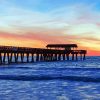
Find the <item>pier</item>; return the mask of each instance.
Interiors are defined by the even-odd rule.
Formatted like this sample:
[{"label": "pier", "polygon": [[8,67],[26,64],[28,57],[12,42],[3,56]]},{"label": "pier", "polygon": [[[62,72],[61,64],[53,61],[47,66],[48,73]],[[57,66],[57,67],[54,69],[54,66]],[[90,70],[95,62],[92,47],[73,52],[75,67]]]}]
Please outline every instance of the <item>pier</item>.
[{"label": "pier", "polygon": [[4,64],[19,63],[32,63],[42,61],[54,61],[69,60],[74,60],[72,61],[80,59],[81,60],[85,60],[87,51],[85,50],[77,50],[78,46],[75,44],[49,44],[45,47],[47,48],[36,48],[22,47],[6,46],[0,46],[0,65]]}]

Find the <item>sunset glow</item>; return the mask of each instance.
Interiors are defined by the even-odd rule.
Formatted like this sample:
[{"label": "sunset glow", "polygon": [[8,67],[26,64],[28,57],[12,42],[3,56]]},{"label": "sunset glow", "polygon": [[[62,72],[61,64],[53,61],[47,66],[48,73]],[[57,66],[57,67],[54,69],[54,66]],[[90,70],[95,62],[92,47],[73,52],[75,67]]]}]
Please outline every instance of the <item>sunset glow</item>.
[{"label": "sunset glow", "polygon": [[0,0],[0,45],[22,46],[27,47],[35,47],[39,48],[39,47],[43,48],[49,43],[66,43],[66,44],[70,43],[74,44],[76,43],[79,47],[79,49],[87,49],[88,51],[88,55],[93,55],[100,56],[100,0]]}]

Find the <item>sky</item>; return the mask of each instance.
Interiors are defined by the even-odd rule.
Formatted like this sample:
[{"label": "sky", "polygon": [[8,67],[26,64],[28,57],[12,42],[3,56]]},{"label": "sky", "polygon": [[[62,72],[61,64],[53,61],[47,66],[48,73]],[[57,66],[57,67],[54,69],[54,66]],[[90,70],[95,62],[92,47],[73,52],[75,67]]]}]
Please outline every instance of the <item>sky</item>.
[{"label": "sky", "polygon": [[0,45],[14,46],[18,46],[44,48],[47,44],[54,43],[61,43],[68,44],[70,43],[79,45],[79,49],[83,49],[88,50],[88,55],[91,55],[100,56],[100,0],[0,0]]}]

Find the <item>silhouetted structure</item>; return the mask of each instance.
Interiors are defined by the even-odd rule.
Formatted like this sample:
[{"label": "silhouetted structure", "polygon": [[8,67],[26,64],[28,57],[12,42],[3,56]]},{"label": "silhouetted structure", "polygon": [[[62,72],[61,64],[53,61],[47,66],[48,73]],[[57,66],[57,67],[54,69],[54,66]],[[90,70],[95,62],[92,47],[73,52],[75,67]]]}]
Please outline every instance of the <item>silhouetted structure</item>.
[{"label": "silhouetted structure", "polygon": [[51,48],[59,49],[70,50],[73,48],[77,48],[77,45],[75,44],[49,44],[45,47],[52,49]]},{"label": "silhouetted structure", "polygon": [[0,64],[4,64],[17,63],[21,63],[19,62],[23,63],[28,62],[26,63],[30,62],[45,61],[52,61],[67,60],[78,60],[78,55],[80,56],[81,60],[85,60],[85,56],[87,52],[86,50],[72,50],[73,47],[74,49],[78,47],[76,44],[49,44],[45,47],[47,47],[47,49],[37,48],[32,48],[22,47],[6,46],[0,46]]}]

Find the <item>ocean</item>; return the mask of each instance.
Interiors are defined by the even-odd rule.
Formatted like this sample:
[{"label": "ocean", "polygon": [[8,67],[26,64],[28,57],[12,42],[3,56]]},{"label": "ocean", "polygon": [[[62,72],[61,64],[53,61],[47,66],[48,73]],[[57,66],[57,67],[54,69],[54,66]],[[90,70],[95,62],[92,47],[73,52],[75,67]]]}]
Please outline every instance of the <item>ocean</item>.
[{"label": "ocean", "polygon": [[86,57],[86,60],[82,61],[81,60],[75,61],[64,61],[44,62],[40,62],[28,63],[18,64],[4,65],[0,65],[0,100],[100,100],[100,57],[94,56],[95,57],[90,56],[92,57]]}]

